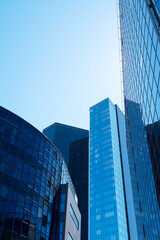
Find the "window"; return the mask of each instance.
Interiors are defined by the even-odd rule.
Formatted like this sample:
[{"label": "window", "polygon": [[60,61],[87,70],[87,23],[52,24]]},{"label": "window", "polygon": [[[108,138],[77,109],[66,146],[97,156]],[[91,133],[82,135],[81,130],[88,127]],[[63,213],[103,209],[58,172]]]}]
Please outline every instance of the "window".
[{"label": "window", "polygon": [[96,218],[96,220],[100,220],[101,219],[101,215],[97,215]]},{"label": "window", "polygon": [[139,194],[139,189],[138,180],[137,182],[137,190]]},{"label": "window", "polygon": [[142,206],[140,201],[139,204],[139,205],[141,213],[142,215]]},{"label": "window", "polygon": [[49,206],[49,197],[47,196],[45,196],[44,204],[47,206]]},{"label": "window", "polygon": [[144,239],[146,235],[145,232],[144,223],[143,225],[143,229]]},{"label": "window", "polygon": [[136,164],[134,162],[134,168],[136,174]]},{"label": "window", "polygon": [[112,217],[114,216],[114,211],[109,212],[105,213],[105,218]]},{"label": "window", "polygon": [[70,233],[68,233],[68,240],[73,240],[72,235],[71,237]]},{"label": "window", "polygon": [[73,220],[77,228],[78,230],[79,228],[79,223],[73,209],[71,205],[70,206],[70,213]]},{"label": "window", "polygon": [[43,215],[42,224],[44,227],[47,225],[47,216]]},{"label": "window", "polygon": [[101,235],[101,230],[97,230],[96,233],[96,235]]}]

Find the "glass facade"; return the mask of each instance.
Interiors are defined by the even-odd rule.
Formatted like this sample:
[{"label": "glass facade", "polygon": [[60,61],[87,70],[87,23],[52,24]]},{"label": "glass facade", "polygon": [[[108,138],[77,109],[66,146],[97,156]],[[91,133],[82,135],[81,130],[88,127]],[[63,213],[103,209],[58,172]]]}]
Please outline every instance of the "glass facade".
[{"label": "glass facade", "polygon": [[50,126],[44,129],[43,132],[50,140],[59,150],[62,154],[65,160],[67,167],[69,166],[69,153],[70,143],[88,136],[88,130],[86,130],[79,128],[74,127],[63,124],[57,123],[55,123]]},{"label": "glass facade", "polygon": [[69,184],[62,184],[59,189],[54,200],[53,215],[52,222],[55,223],[51,225],[53,225],[51,236],[51,239],[58,240],[66,240],[71,239],[68,237],[70,237],[74,240],[80,240],[81,217],[78,208],[77,204],[70,189],[70,188]]},{"label": "glass facade", "polygon": [[84,240],[88,240],[88,163],[89,159],[88,155],[88,141],[89,131],[82,129],[62,124],[58,123],[54,123],[54,124],[48,127],[43,130],[44,134],[56,145],[63,155],[65,160],[62,167],[62,183],[71,182],[74,183],[69,185],[75,197],[77,193],[78,200],[78,204],[81,214],[81,238]]},{"label": "glass facade", "polygon": [[157,197],[157,199],[160,207],[160,174],[160,166],[159,162],[160,156],[160,130],[159,123],[157,122],[153,124],[151,124],[146,126],[147,138],[151,160],[152,167],[153,171],[153,174],[155,182]]},{"label": "glass facade", "polygon": [[78,198],[78,203],[79,209],[81,213],[81,239],[86,240],[88,239],[88,172],[89,158],[88,154],[89,148],[89,139],[88,137],[76,141],[70,144],[69,159],[69,171],[73,182],[75,187]]},{"label": "glass facade", "polygon": [[0,239],[8,240],[11,239],[28,239],[45,240],[49,239],[50,232],[53,201],[55,195],[60,185],[63,159],[60,153],[55,147],[45,136],[32,126],[22,119],[14,114],[1,107],[0,108]]},{"label": "glass facade", "polygon": [[52,222],[55,223],[51,225],[53,225],[53,227],[51,231],[51,239],[59,240],[63,240],[64,239],[65,223],[66,202],[67,198],[67,188],[65,184],[62,184],[59,189],[54,200],[53,211],[53,215]]},{"label": "glass facade", "polygon": [[160,15],[160,0],[155,0],[153,1],[154,3],[157,7],[159,12],[158,13],[159,17]]},{"label": "glass facade", "polygon": [[76,193],[76,191],[71,178],[67,167],[65,161],[63,161],[62,166],[62,173],[61,180],[61,184],[64,184],[69,183],[70,187],[71,190],[76,202],[78,203],[78,199]]},{"label": "glass facade", "polygon": [[126,209],[122,167],[121,156],[119,132],[118,131],[117,112],[116,108],[109,99],[106,99],[101,102],[97,104],[90,108],[90,149],[89,178],[89,240],[100,240],[104,239],[119,240],[128,240],[129,238],[127,224],[127,214]]},{"label": "glass facade", "polygon": [[159,137],[160,121],[160,16],[159,12],[160,6],[159,1],[145,0],[119,0],[119,10],[120,20],[122,60],[123,82],[125,105],[125,111],[127,143],[128,154],[134,201],[134,206],[136,214],[136,221],[138,233],[138,239],[160,239],[160,226],[159,191],[160,161],[160,141]]}]

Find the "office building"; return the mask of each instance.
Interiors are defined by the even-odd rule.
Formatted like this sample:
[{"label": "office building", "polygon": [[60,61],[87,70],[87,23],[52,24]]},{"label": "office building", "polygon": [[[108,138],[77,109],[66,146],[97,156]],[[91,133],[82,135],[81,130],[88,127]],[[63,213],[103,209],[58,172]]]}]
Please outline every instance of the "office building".
[{"label": "office building", "polygon": [[[158,179],[154,178],[154,173],[156,174],[158,170],[155,164],[156,164],[155,160],[158,155],[150,155],[151,151],[153,151],[152,145],[148,145],[150,139],[152,143],[151,134],[150,125],[147,131],[142,119],[142,111],[139,104],[128,100],[126,103],[130,110],[127,114],[126,118],[127,124],[126,123],[127,137],[127,145],[130,170],[134,200],[134,205],[136,216],[136,220],[138,235],[139,239],[159,239],[158,232],[159,214],[158,193],[157,195],[155,180],[157,184]],[[136,118],[139,121],[135,121]]]},{"label": "office building", "polygon": [[69,184],[61,184],[61,185],[55,198],[53,213],[53,224],[54,222],[53,227],[51,235],[51,239],[64,240],[80,240],[81,224],[81,216],[79,210],[69,186]]},{"label": "office building", "polygon": [[[140,0],[132,1],[119,0],[119,13],[120,19],[121,41],[122,66],[123,82],[126,126],[127,145],[129,160],[130,172],[131,176],[134,202],[134,207],[136,215],[136,222],[138,234],[138,239],[160,239],[160,220],[159,197],[159,190],[156,188],[159,181],[160,170],[159,145],[159,138],[158,134],[160,126],[159,124],[160,116],[160,1],[148,0]],[[156,130],[157,134],[152,132]],[[153,126],[155,127],[153,131]]]},{"label": "office building", "polygon": [[[88,138],[89,132],[86,130],[66,125],[58,123],[54,123],[54,124],[44,129],[43,132],[58,148],[63,155],[67,166],[63,165],[64,170],[68,168],[78,199],[78,205],[81,215],[81,239],[86,240],[88,239],[88,160],[89,162],[88,153]],[[65,176],[69,176],[66,173]]]},{"label": "office building", "polygon": [[88,136],[88,130],[86,130],[79,128],[74,127],[63,124],[57,123],[55,123],[50,126],[44,129],[43,132],[50,140],[59,150],[62,154],[65,160],[67,166],[68,168],[69,162],[69,153],[70,143],[80,139]]},{"label": "office building", "polygon": [[62,166],[61,183],[60,187],[54,199],[53,206],[52,220],[53,224],[52,225],[50,239],[61,240],[80,240],[81,238],[81,214],[79,210],[77,194],[71,178],[67,167],[65,161],[63,160]]},{"label": "office building", "polygon": [[135,215],[133,205],[133,200],[130,176],[129,171],[128,159],[125,142],[125,127],[124,116],[120,109],[116,106],[107,98],[99,103],[90,108],[90,150],[89,173],[89,239],[92,240],[110,239],[115,240],[126,240],[130,239],[137,240],[137,233],[135,221]]},{"label": "office building", "polygon": [[160,121],[159,121],[152,124],[147,125],[146,128],[147,138],[149,149],[151,161],[152,169],[153,169],[153,173],[155,184],[157,196],[157,199],[160,207],[160,173],[159,175],[160,171]]},{"label": "office building", "polygon": [[[54,202],[62,180],[70,178],[68,177],[62,177],[63,167],[63,157],[59,151],[44,135],[31,125],[21,118],[9,111],[1,107],[0,108],[0,239],[4,240],[17,239],[28,239],[45,240],[50,239],[51,231],[54,227],[53,214],[52,210],[54,206]],[[67,185],[69,207],[72,203],[72,210],[77,216],[79,227],[80,228],[80,214],[77,206],[77,202],[74,194],[73,187],[71,187],[71,178]],[[66,230],[66,236],[63,238],[58,238],[55,240],[68,240],[68,236],[69,232],[73,236],[73,230],[68,227]],[[77,230],[77,239],[79,240],[80,231],[81,230]],[[70,224],[73,225],[73,222],[64,221],[66,225]],[[66,219],[70,221],[69,217]]]},{"label": "office building", "polygon": [[81,221],[81,239],[83,240],[87,240],[88,238],[88,174],[89,168],[88,170],[89,160],[89,153],[88,155],[89,149],[89,138],[87,137],[82,139],[81,139],[74,142],[70,144],[69,159],[69,165],[68,169],[72,180],[74,184],[78,198],[78,203],[79,209],[81,213],[82,218]]}]

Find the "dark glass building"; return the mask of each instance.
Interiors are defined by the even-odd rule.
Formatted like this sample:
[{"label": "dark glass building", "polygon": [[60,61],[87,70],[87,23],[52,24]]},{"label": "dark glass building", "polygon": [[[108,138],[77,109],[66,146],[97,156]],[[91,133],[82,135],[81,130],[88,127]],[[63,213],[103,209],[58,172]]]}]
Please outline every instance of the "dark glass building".
[{"label": "dark glass building", "polygon": [[89,160],[88,162],[89,156],[88,157],[89,147],[89,138],[87,137],[82,139],[81,139],[74,142],[70,144],[69,159],[69,170],[71,177],[72,180],[74,184],[78,198],[78,203],[79,209],[81,213],[82,218],[81,221],[81,239],[83,240],[87,240],[88,238],[88,170]]},{"label": "dark glass building", "polygon": [[[56,223],[52,221],[53,213],[53,203],[61,182],[62,168],[63,157],[54,145],[39,131],[21,118],[9,111],[1,107],[0,108],[0,239],[6,240],[13,239],[24,239],[37,240],[50,239],[51,235],[51,230]],[[80,215],[77,208],[75,199],[71,190],[70,193],[73,202],[73,211],[76,211],[77,215]],[[68,239],[68,236],[62,239]],[[54,240],[59,240],[62,238],[58,238]],[[80,227],[80,219],[79,221],[79,229]],[[67,221],[66,224],[70,224]]]},{"label": "dark glass building", "polygon": [[[64,170],[68,168],[73,183],[78,199],[78,206],[80,210],[81,216],[81,240],[88,240],[88,160],[89,162],[88,155],[88,138],[89,132],[86,130],[66,125],[58,123],[54,123],[54,124],[44,129],[43,132],[52,142],[56,145],[63,155],[67,166],[63,165]],[[68,173],[63,175],[68,176]]]},{"label": "dark glass building", "polygon": [[50,126],[44,129],[43,132],[50,140],[59,150],[62,154],[65,160],[67,166],[68,168],[69,162],[69,153],[70,143],[80,139],[88,136],[88,130],[86,130],[79,128],[74,127],[63,124],[57,123],[55,123]]},{"label": "dark glass building", "polygon": [[81,238],[81,214],[79,210],[78,204],[78,200],[75,188],[74,186],[67,167],[65,161],[63,161],[62,168],[62,172],[61,183],[60,188],[55,198],[55,201],[53,205],[54,206],[53,215],[53,222],[57,224],[55,225],[54,223],[53,228],[52,235],[52,239],[61,240],[80,240]]},{"label": "dark glass building", "polygon": [[55,198],[54,202],[53,215],[53,220],[52,218],[53,224],[54,222],[53,227],[51,235],[51,239],[64,240],[80,240],[81,224],[81,216],[77,205],[74,198],[71,190],[69,184],[61,184],[61,185]]},{"label": "dark glass building", "polygon": [[160,121],[159,121],[152,124],[147,125],[145,129],[146,129],[147,134],[147,138],[149,149],[151,161],[153,172],[154,179],[156,188],[157,197],[159,205],[160,206],[160,170]]},{"label": "dark glass building", "polygon": [[133,0],[129,1],[123,0],[119,0],[119,11],[120,19],[122,66],[125,107],[125,112],[128,154],[134,201],[134,207],[136,215],[136,222],[138,233],[138,239],[160,239],[160,219],[159,196],[159,186],[158,188],[160,172],[159,143],[159,136],[160,104],[160,11],[160,1],[148,0]]},{"label": "dark glass building", "polygon": [[117,240],[129,240],[127,239],[136,240],[137,238],[137,233],[133,203],[133,198],[129,168],[128,159],[125,142],[126,142],[125,133],[125,121],[124,116],[120,109],[116,106],[107,98],[99,103],[90,108],[90,150],[89,173],[89,240],[96,240],[108,239]]}]

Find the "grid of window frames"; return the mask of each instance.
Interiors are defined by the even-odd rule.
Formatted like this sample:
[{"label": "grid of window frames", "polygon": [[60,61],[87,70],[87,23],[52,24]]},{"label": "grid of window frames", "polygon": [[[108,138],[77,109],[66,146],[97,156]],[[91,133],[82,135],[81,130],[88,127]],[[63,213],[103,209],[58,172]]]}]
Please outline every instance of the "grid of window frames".
[{"label": "grid of window frames", "polygon": [[111,239],[124,240],[128,240],[128,236],[126,218],[126,211],[125,207],[121,165],[119,143],[117,124],[116,111],[115,107],[109,99],[105,99],[105,100],[97,104],[90,109],[90,144],[89,183],[89,239],[92,240]]},{"label": "grid of window frames", "polygon": [[60,154],[54,146],[45,136],[32,126],[25,121],[14,114],[1,107],[0,108],[0,239],[10,240],[11,239],[36,239],[38,240],[49,239],[51,220],[53,200],[61,181],[62,162],[63,160]]},{"label": "grid of window frames", "polygon": [[[160,146],[160,135],[158,134],[159,130],[154,131],[154,127],[156,124],[156,128],[160,129],[160,46],[159,23],[159,14],[154,1],[148,0],[119,0],[120,23],[121,29],[122,66],[123,72],[123,85],[124,89],[127,135],[127,144],[132,184],[137,225],[139,239],[160,239],[160,216],[159,201],[160,197],[156,187],[160,173],[160,156],[159,152]],[[152,126],[152,137],[148,135],[148,131]],[[159,9],[159,1],[156,1]]]},{"label": "grid of window frames", "polygon": [[53,221],[51,232],[51,239],[62,240],[64,239],[65,229],[65,224],[66,210],[67,192],[67,184],[61,184],[59,189],[54,199],[53,210],[52,223]]}]

